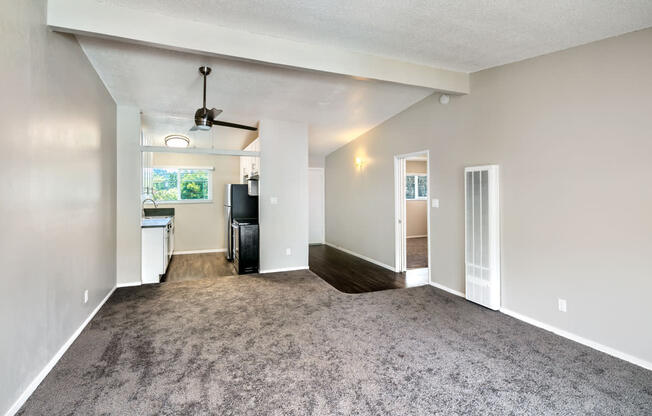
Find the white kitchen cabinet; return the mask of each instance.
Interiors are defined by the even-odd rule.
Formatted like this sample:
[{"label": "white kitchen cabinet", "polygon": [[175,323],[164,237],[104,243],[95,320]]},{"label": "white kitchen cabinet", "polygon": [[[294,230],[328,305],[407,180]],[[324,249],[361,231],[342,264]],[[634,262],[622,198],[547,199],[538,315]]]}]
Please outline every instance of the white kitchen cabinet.
[{"label": "white kitchen cabinet", "polygon": [[[258,175],[259,171],[259,157],[241,156],[240,159],[240,175],[241,183],[246,183],[244,178],[249,176]],[[260,151],[260,140],[261,139],[257,138],[242,150],[249,151]]]},{"label": "white kitchen cabinet", "polygon": [[159,283],[161,276],[165,274],[174,249],[174,221],[172,218],[168,223],[162,226],[143,227],[141,232],[142,242],[141,248],[142,252],[141,280],[143,284],[154,283]]}]

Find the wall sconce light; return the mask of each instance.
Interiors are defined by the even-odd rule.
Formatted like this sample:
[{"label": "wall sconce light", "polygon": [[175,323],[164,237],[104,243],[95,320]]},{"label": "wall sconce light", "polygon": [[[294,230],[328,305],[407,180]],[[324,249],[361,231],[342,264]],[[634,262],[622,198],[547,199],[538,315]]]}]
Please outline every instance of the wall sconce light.
[{"label": "wall sconce light", "polygon": [[360,169],[362,168],[364,164],[364,160],[360,157],[356,157],[355,162],[356,167]]}]

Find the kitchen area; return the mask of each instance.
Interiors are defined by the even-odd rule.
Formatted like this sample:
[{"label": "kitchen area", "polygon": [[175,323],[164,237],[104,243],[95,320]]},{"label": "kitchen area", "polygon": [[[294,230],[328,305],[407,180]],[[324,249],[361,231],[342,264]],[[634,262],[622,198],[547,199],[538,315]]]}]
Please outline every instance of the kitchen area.
[{"label": "kitchen area", "polygon": [[[224,154],[213,154],[200,148],[195,154],[190,146],[202,143],[186,137],[188,146],[180,150],[170,147],[171,140],[165,141],[166,147],[157,152],[142,152],[141,229],[141,283],[148,284],[255,273],[260,271],[259,214],[259,173],[260,158],[253,155],[239,156]],[[256,137],[240,149],[246,152],[260,152],[260,140]]]}]

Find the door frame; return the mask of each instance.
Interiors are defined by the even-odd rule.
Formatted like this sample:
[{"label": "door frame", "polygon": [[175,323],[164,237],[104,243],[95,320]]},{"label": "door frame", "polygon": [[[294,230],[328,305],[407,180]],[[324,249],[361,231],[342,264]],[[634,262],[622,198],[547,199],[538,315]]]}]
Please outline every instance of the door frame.
[{"label": "door frame", "polygon": [[422,156],[425,154],[426,158],[427,168],[426,172],[428,181],[427,192],[427,234],[428,256],[428,283],[432,282],[431,277],[432,264],[431,255],[431,183],[430,154],[429,150],[424,150],[402,154],[394,155],[394,191],[395,213],[394,227],[395,267],[395,272],[403,272],[407,271],[406,258],[406,227],[405,223],[406,207],[406,201],[404,192],[406,171],[406,159],[410,157]]}]

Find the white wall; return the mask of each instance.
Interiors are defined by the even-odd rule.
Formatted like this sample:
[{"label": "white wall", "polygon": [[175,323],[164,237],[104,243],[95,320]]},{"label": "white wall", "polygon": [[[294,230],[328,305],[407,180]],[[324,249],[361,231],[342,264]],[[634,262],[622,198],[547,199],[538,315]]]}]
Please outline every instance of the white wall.
[{"label": "white wall", "polygon": [[225,224],[223,204],[225,185],[231,183],[239,183],[240,157],[192,154],[154,153],[154,166],[199,167],[214,167],[212,174],[213,187],[212,194],[212,202],[204,203],[159,204],[159,207],[175,207],[175,251],[218,250],[225,248]]},{"label": "white wall", "polygon": [[[464,292],[464,220],[463,167],[493,163],[501,165],[502,300],[505,308],[652,363],[652,331],[648,331],[652,307],[648,294],[652,293],[652,192],[648,189],[652,179],[652,120],[650,102],[652,95],[652,28],[572,49],[472,74],[472,94],[453,98],[448,106],[439,105],[437,95],[427,98],[331,154],[326,159],[326,240],[387,264],[394,264],[393,155],[430,149],[430,183],[432,197],[440,199],[440,208],[431,211],[431,253],[433,282]],[[363,156],[368,161],[361,172],[354,167],[355,156]],[[557,297],[568,300],[568,313],[557,311]]]},{"label": "white wall", "polygon": [[140,131],[141,127],[140,110],[136,107],[118,105],[117,110],[117,192],[116,208],[117,216],[116,280],[118,285],[140,284],[141,276],[141,175]]},{"label": "white wall", "polygon": [[[261,148],[260,185],[260,271],[302,268],[308,268],[308,232],[309,226],[308,209],[308,129],[306,124],[274,120],[261,120],[259,127]],[[271,197],[277,198],[277,204],[271,204]],[[291,255],[285,255],[288,247],[291,251]]]},{"label": "white wall", "polygon": [[[0,124],[2,128],[2,149],[0,153],[0,169],[3,179],[0,183],[0,263],[2,267],[0,284],[0,414],[5,414],[59,350],[114,287],[116,268],[115,259],[116,231],[116,111],[115,104],[86,58],[74,37],[50,32],[45,26],[45,1],[4,0],[0,4]],[[86,289],[90,292],[88,303],[84,303],[83,294]]]}]

